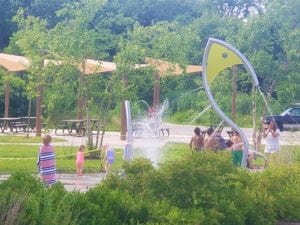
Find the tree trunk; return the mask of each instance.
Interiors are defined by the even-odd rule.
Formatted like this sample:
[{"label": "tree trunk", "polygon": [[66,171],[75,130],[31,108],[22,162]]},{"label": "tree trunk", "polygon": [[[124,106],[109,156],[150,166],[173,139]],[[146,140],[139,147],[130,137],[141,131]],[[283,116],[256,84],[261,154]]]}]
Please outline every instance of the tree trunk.
[{"label": "tree trunk", "polygon": [[5,96],[5,109],[4,116],[5,118],[9,117],[9,102],[10,98],[9,100],[10,94],[10,83],[7,79],[6,83]]},{"label": "tree trunk", "polygon": [[252,137],[254,149],[255,150],[257,151],[258,149],[258,140],[257,136],[256,119],[256,89],[254,85],[253,86],[252,93],[253,97],[252,101],[253,111],[252,113],[253,117],[253,133]]},{"label": "tree trunk", "polygon": [[37,90],[36,107],[36,136],[41,136],[41,131],[42,125],[41,127],[42,121],[42,104],[43,98],[42,100],[43,94],[43,85],[38,85]]},{"label": "tree trunk", "polygon": [[[77,106],[77,118],[78,120],[82,120],[84,116],[84,110],[85,104],[85,102],[86,104],[83,90],[84,86],[83,88],[84,84],[83,83],[84,77],[84,73],[81,73],[79,79],[79,85],[78,83],[79,87],[78,95]],[[83,67],[83,72],[84,70],[84,65]]]},{"label": "tree trunk", "polygon": [[157,73],[155,76],[154,86],[153,99],[153,104],[154,108],[158,107],[160,103],[160,77]]},{"label": "tree trunk", "polygon": [[[126,140],[126,132],[127,128],[126,117],[125,102],[124,103],[125,99],[124,98],[121,104],[121,116],[120,133],[120,140]],[[127,88],[128,86],[128,80],[127,76],[123,76],[123,82],[124,88]]]},{"label": "tree trunk", "polygon": [[236,119],[236,104],[237,88],[237,68],[236,66],[232,66],[232,120],[235,121]]}]

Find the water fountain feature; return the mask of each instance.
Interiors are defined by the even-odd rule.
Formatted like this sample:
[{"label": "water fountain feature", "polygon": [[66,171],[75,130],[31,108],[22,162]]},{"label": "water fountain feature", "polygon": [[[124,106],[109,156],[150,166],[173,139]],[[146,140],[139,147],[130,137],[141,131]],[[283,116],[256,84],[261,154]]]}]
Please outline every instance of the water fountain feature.
[{"label": "water fountain feature", "polygon": [[252,77],[254,87],[259,87],[258,79],[254,70],[251,64],[246,58],[239,50],[225,42],[214,38],[210,38],[207,43],[204,53],[202,65],[203,67],[202,77],[204,82],[205,90],[207,96],[213,108],[220,117],[233,129],[239,133],[243,141],[243,157],[241,165],[245,167],[248,156],[249,143],[245,134],[238,125],[227,116],[220,108],[217,104],[212,93],[210,89],[210,85],[213,80],[218,76],[220,72],[229,67],[240,64],[244,65],[245,68]]},{"label": "water fountain feature", "polygon": [[[135,151],[134,157],[142,157],[147,158],[152,161],[154,165],[157,165],[161,159],[162,155],[161,151],[161,147],[165,144],[164,138],[160,135],[160,130],[163,119],[165,113],[168,108],[169,104],[166,99],[161,106],[155,108],[155,112],[147,117],[139,120],[132,123],[131,120],[131,115],[130,106],[128,101],[125,102],[126,115],[127,121],[127,135],[126,144],[124,150],[124,155],[127,160],[127,155],[129,151],[128,149],[132,149],[134,142],[134,138],[138,138],[142,143],[142,145],[136,148],[135,146]],[[132,153],[130,159],[132,159],[133,157]],[[138,100],[141,102],[146,102],[144,101]],[[148,110],[152,108],[149,106]]]},{"label": "water fountain feature", "polygon": [[271,109],[265,96],[260,87],[257,87],[258,90],[260,95],[261,95],[262,98],[264,102],[266,107],[267,107],[267,111],[272,115],[273,115],[273,113]]},{"label": "water fountain feature", "polygon": [[200,112],[194,117],[192,119],[189,123],[191,125],[192,124],[201,116],[209,109],[211,108],[211,105],[208,105],[207,107]]}]

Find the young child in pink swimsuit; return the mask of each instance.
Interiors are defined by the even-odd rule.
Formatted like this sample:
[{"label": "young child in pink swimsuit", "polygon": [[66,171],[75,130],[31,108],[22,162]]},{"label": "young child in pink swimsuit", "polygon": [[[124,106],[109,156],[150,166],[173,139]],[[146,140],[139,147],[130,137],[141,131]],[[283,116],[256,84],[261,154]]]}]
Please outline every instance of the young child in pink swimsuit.
[{"label": "young child in pink swimsuit", "polygon": [[77,174],[78,176],[82,176],[83,169],[84,163],[84,152],[83,152],[85,148],[85,146],[83,145],[81,145],[78,150],[76,157],[76,162]]}]

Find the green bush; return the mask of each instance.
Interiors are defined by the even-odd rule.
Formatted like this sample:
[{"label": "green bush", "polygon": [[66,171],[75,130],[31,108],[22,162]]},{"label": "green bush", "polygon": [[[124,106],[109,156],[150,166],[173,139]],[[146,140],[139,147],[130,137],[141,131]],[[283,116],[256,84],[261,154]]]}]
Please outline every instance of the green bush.
[{"label": "green bush", "polygon": [[300,221],[300,168],[299,164],[295,164],[291,165],[278,165],[271,167],[260,174],[260,183],[258,188],[262,191],[271,195],[274,199],[276,214],[277,219],[283,219],[293,221]]},{"label": "green bush", "polygon": [[245,225],[275,225],[277,220],[300,221],[300,169],[299,164],[275,164],[262,172],[252,173],[246,170],[232,165],[229,152],[214,153],[210,152],[191,152],[183,154],[180,159],[170,160],[156,168],[147,160],[141,158],[124,164],[124,174],[112,174],[98,186],[84,193],[66,191],[60,182],[49,188],[44,187],[39,180],[29,174],[20,173],[14,174],[7,180],[0,183],[0,224],[59,224],[64,225],[104,224],[201,224],[212,225],[216,224]]}]

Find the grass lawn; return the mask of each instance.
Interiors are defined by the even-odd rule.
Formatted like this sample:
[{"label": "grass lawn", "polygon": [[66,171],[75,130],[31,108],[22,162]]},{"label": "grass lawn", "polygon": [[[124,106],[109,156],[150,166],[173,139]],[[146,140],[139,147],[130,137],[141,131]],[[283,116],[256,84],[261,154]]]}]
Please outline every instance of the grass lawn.
[{"label": "grass lawn", "polygon": [[[20,171],[26,171],[32,173],[37,173],[37,168],[36,163],[39,145],[35,144],[30,145],[30,143],[40,143],[41,139],[37,137],[31,138],[32,142],[25,142],[28,144],[13,144],[9,142],[15,139],[17,143],[21,143],[24,137],[12,137],[5,136],[5,138],[0,145],[0,174],[5,174]],[[77,146],[55,146],[56,159],[58,172],[71,173],[75,173],[76,170],[75,165],[75,159],[77,151]],[[171,161],[178,159],[187,154],[191,154],[188,144],[169,143],[160,150],[161,160],[160,162]],[[280,154],[278,154],[269,162],[289,162],[290,159],[294,162],[300,162],[300,146],[282,146]],[[84,171],[86,173],[100,172],[104,167],[104,161],[99,159],[91,159],[91,153],[86,152],[85,156],[86,156]],[[123,155],[123,149],[115,149],[115,162],[112,167],[113,172],[121,170],[123,161],[122,157]],[[258,158],[254,161],[254,165],[263,165],[264,163],[263,158]],[[134,156],[139,158],[142,154],[140,149],[134,149]],[[98,157],[100,152],[97,151]],[[103,152],[102,157],[103,159]]]},{"label": "grass lawn", "polygon": [[[25,134],[21,136],[18,136],[6,134],[4,135],[0,135],[0,143],[40,143],[42,142],[42,138],[40,137],[33,137],[32,136],[28,137],[27,138]],[[65,142],[65,140],[60,138],[54,138],[53,137],[52,142]]]},{"label": "grass lawn", "polygon": [[[3,174],[10,173],[18,171],[27,171],[31,173],[37,173],[37,168],[36,164],[39,147],[38,145],[24,145],[4,144],[0,144],[0,173]],[[75,173],[75,161],[77,150],[77,146],[55,146],[56,159],[58,172]],[[104,163],[99,159],[86,159],[85,161],[84,172],[99,172],[101,169],[101,162],[104,168]],[[121,167],[122,151],[121,149],[116,149],[116,162],[113,166],[113,169],[119,168]],[[88,153],[85,155],[88,156]]]}]

